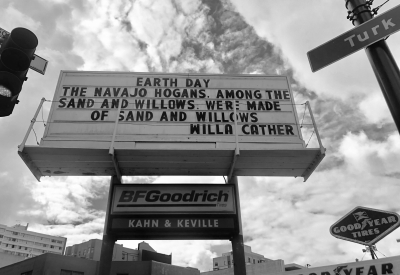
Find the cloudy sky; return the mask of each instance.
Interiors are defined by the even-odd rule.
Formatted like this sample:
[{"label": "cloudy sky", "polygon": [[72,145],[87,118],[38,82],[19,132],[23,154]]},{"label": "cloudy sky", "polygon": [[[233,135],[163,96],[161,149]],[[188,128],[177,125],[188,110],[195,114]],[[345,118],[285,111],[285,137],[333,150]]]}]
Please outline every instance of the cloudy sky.
[{"label": "cloudy sky", "polygon": [[[325,158],[306,183],[302,178],[240,177],[239,183],[245,244],[251,246],[253,251],[271,259],[282,259],[287,263],[318,266],[371,258],[362,252],[363,246],[334,238],[329,233],[329,227],[355,206],[363,206],[400,213],[399,195],[400,191],[400,138],[364,51],[360,51],[315,73],[311,72],[306,52],[351,29],[353,25],[346,18],[347,13],[343,1],[289,0],[190,0],[86,0],[2,0],[0,27],[9,31],[16,27],[26,27],[37,35],[39,42],[36,54],[50,61],[45,76],[31,70],[12,116],[0,118],[1,153],[0,164],[0,223],[11,226],[17,223],[28,224],[31,231],[68,237],[67,246],[94,238],[102,238],[109,181],[109,177],[43,177],[39,183],[17,154],[17,147],[22,141],[41,98],[52,100],[60,70],[121,71],[144,72],[185,72],[287,75],[291,82],[296,103],[301,104],[310,101],[324,146],[327,151]],[[173,254],[173,265],[196,267],[203,271],[212,270],[212,258],[231,250],[230,241],[148,241],[159,253]],[[124,182],[155,183],[191,182],[224,183],[223,177],[160,177],[124,178]],[[378,243],[378,257],[400,255],[400,230],[396,230]],[[36,145],[42,136],[51,103],[46,102],[28,139],[28,145]],[[394,34],[386,40],[395,58],[400,61],[400,34]],[[305,128],[304,139],[312,146],[318,145],[314,135]],[[394,0],[381,7],[380,13],[394,7],[398,3]],[[131,248],[136,248],[139,241],[118,241]],[[303,114],[304,105],[298,105],[299,117]],[[383,0],[374,2],[374,7],[383,4]]]}]

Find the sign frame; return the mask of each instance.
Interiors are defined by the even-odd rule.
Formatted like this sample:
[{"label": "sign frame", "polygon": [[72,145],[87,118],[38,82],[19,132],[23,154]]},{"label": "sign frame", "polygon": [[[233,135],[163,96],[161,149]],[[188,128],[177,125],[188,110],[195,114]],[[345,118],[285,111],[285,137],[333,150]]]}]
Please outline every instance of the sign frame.
[{"label": "sign frame", "polygon": [[[236,189],[235,185],[227,184],[116,184],[113,189],[111,207],[111,211],[109,215],[108,232],[114,235],[119,239],[141,239],[145,240],[154,239],[183,240],[190,239],[230,239],[239,232],[238,206],[236,202]],[[148,188],[148,191],[157,189],[161,190],[165,193],[168,189],[177,191],[179,186],[182,193],[186,190],[199,190],[207,188],[211,190],[221,187],[231,190],[230,197],[232,198],[233,208],[230,212],[222,212],[199,211],[195,212],[176,209],[168,213],[167,211],[154,211],[148,205],[143,208],[150,208],[147,212],[142,209],[140,212],[119,212],[113,211],[115,204],[115,199],[121,196],[121,192],[114,193],[115,189],[129,190],[135,187],[141,191]],[[142,200],[137,199],[137,202],[143,203],[143,193],[138,197],[142,196]]]}]

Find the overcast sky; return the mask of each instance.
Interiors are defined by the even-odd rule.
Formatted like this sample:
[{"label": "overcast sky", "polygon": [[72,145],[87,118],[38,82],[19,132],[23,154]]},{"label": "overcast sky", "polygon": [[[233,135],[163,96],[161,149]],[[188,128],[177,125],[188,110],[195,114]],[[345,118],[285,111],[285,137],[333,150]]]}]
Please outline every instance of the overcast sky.
[{"label": "overcast sky", "polygon": [[[95,238],[102,238],[109,181],[109,177],[44,177],[38,182],[17,153],[17,147],[22,141],[41,98],[52,100],[60,70],[156,72],[248,73],[289,75],[296,103],[301,104],[310,101],[324,146],[327,150],[325,158],[306,183],[302,178],[240,177],[239,183],[245,244],[251,246],[253,251],[271,259],[282,259],[287,263],[318,266],[371,258],[362,252],[364,246],[331,237],[328,227],[357,205],[400,213],[400,138],[365,53],[363,49],[315,73],[311,72],[306,52],[351,29],[353,24],[346,19],[347,13],[343,1],[297,0],[206,0],[202,1],[174,0],[86,0],[2,0],[0,27],[9,31],[16,27],[26,27],[37,35],[39,42],[36,54],[50,61],[45,76],[30,70],[28,81],[24,84],[19,103],[10,117],[0,118],[2,156],[0,160],[0,223],[11,226],[17,223],[29,224],[29,230],[68,237],[68,246]],[[230,241],[148,241],[159,253],[172,254],[173,264],[198,268],[203,271],[212,270],[212,258],[231,250]],[[124,182],[157,183],[192,182],[223,183],[223,177],[138,177],[125,179]],[[400,255],[400,230],[396,230],[378,243],[378,257]],[[51,105],[46,101],[27,143],[33,146],[42,136],[44,127]],[[394,34],[386,40],[396,60],[400,61],[400,34]],[[381,7],[380,14],[393,7],[399,2],[394,0]],[[139,241],[118,241],[131,248],[136,248]],[[317,142],[313,134],[309,146],[316,146]],[[304,131],[306,143],[311,135],[311,131]],[[298,105],[299,117],[303,111],[303,105]],[[374,1],[374,7],[383,3],[383,1]]]}]

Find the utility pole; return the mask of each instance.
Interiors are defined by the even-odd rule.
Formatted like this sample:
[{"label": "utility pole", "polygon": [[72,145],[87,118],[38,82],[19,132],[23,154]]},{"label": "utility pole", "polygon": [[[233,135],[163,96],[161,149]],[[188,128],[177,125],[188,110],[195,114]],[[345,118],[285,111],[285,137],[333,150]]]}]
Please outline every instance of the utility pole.
[{"label": "utility pole", "polygon": [[[365,48],[365,50],[376,77],[393,118],[399,132],[400,132],[400,71],[387,45],[385,40],[381,40],[376,42]],[[371,10],[370,3],[365,0],[345,0],[346,4],[345,5],[349,14],[349,18],[356,27],[372,19],[374,14]],[[385,23],[389,23],[389,19],[388,21]]]}]

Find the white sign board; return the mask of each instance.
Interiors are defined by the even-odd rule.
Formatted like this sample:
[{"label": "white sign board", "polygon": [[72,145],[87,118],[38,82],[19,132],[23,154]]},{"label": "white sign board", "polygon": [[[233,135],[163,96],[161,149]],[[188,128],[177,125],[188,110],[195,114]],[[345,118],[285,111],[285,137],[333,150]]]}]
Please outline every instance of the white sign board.
[{"label": "white sign board", "polygon": [[268,144],[275,146],[282,143],[284,148],[304,148],[304,143],[302,139],[292,93],[286,76],[243,75],[179,74],[108,72],[61,71],[46,129],[41,146],[53,147],[109,148],[117,122],[115,141],[115,149],[132,148],[132,143],[139,142],[153,143],[164,142],[197,143],[235,143],[236,139],[242,144]]},{"label": "white sign board", "polygon": [[116,185],[114,189],[111,214],[138,214],[161,213],[167,214],[186,213],[209,213],[236,214],[234,199],[235,195],[233,186],[224,184],[135,184],[124,184],[122,185]]},{"label": "white sign board", "polygon": [[307,268],[284,272],[285,275],[395,275],[400,274],[400,256],[395,257],[387,257],[379,259],[373,260],[362,261],[347,263],[343,263],[334,265],[317,267],[313,268]]}]

